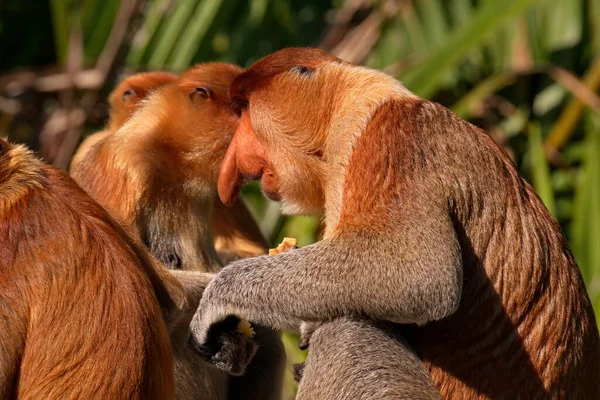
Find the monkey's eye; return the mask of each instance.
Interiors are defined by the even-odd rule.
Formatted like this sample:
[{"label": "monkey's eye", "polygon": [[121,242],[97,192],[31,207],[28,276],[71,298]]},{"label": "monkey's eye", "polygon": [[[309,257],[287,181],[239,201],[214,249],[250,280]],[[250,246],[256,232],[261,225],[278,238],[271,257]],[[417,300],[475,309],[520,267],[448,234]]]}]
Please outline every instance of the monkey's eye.
[{"label": "monkey's eye", "polygon": [[122,97],[123,100],[125,100],[131,96],[135,95],[136,93],[137,92],[133,89],[129,89],[125,91],[124,90]]},{"label": "monkey's eye", "polygon": [[204,99],[210,99],[212,96],[212,91],[208,88],[203,86],[199,86],[194,89],[195,90],[190,93],[190,100],[194,101],[194,98],[199,97],[203,98]]},{"label": "monkey's eye", "polygon": [[306,76],[311,76],[314,71],[314,70],[309,68],[309,67],[302,65],[298,65],[293,67],[288,71],[293,72],[299,74],[297,75]]}]

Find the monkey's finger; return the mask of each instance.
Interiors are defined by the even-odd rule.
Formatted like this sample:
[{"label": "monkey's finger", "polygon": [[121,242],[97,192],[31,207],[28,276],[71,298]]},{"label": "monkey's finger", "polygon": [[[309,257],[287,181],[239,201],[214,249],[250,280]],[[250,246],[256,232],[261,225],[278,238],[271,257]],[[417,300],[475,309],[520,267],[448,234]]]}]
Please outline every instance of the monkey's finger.
[{"label": "monkey's finger", "polygon": [[301,362],[303,363],[293,364],[292,369],[293,377],[296,383],[300,383],[300,382],[302,378],[305,366],[305,362]]},{"label": "monkey's finger", "polygon": [[310,337],[308,335],[306,336],[302,336],[299,341],[298,346],[300,350],[306,350],[309,346]]}]

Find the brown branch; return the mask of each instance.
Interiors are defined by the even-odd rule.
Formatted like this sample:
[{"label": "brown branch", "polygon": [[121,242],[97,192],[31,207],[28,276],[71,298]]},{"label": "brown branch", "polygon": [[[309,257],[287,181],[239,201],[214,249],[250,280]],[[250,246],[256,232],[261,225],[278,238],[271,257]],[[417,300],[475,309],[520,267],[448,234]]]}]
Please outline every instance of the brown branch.
[{"label": "brown branch", "polygon": [[93,68],[94,69],[81,70],[70,74],[66,72],[54,73],[49,74],[41,71],[25,71],[13,73],[5,76],[0,79],[0,91],[12,97],[16,96],[26,91],[31,90],[39,92],[58,92],[73,88],[80,90],[100,89],[104,83],[103,77],[99,69]]},{"label": "brown branch", "polygon": [[[101,54],[97,60],[95,68],[98,74],[97,79],[102,83],[95,88],[87,91],[83,96],[81,103],[81,108],[86,116],[97,101],[99,89],[104,85],[110,71],[113,67],[115,61],[119,50],[125,38],[129,23],[134,14],[139,0],[122,0],[119,10]],[[77,145],[81,137],[84,120],[78,126],[72,127],[66,134],[57,156],[54,161],[54,165],[65,170],[77,147]]]},{"label": "brown branch", "polygon": [[[388,19],[395,17],[399,11],[398,1],[394,0],[385,0],[379,7],[372,7],[372,1],[366,0],[353,0],[345,3],[344,7],[336,14],[335,24],[324,38],[319,47],[329,52],[333,55],[339,58],[352,63],[359,64],[365,60],[377,43],[381,35],[381,29],[384,22]],[[356,12],[370,8],[369,13],[358,25],[351,27],[352,19]]]}]

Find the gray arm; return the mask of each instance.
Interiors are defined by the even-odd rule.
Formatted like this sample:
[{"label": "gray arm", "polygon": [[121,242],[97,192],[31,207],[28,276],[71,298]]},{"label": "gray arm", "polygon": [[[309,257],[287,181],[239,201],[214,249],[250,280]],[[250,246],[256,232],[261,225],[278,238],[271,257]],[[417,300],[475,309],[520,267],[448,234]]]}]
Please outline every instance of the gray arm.
[{"label": "gray arm", "polygon": [[405,323],[420,323],[443,318],[454,312],[459,305],[462,286],[462,263],[460,246],[448,212],[441,207],[420,205],[412,207],[403,204],[402,216],[396,224],[388,224],[390,232],[379,232],[366,228],[345,231],[337,236],[297,250],[283,253],[273,257],[264,256],[240,260],[223,269],[207,287],[191,325],[191,330],[196,342],[202,344],[206,341],[209,328],[231,314],[280,330],[296,328],[302,321],[328,320],[345,315],[364,315],[374,319]]}]

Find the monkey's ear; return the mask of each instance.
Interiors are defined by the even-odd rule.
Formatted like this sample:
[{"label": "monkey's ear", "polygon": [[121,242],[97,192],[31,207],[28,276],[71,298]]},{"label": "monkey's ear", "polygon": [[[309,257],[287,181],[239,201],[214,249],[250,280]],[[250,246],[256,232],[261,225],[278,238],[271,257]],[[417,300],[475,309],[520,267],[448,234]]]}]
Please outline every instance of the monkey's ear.
[{"label": "monkey's ear", "polygon": [[297,74],[301,76],[305,76],[307,77],[312,75],[314,71],[314,69],[312,69],[306,66],[302,65],[297,65],[293,67],[292,67],[289,71]]},{"label": "monkey's ear", "polygon": [[130,89],[125,90],[122,95],[122,100],[123,102],[128,101],[134,96],[138,94],[136,92],[135,90],[130,88]]},{"label": "monkey's ear", "polygon": [[213,98],[213,94],[211,90],[207,87],[203,86],[198,86],[190,93],[189,97],[192,102],[200,98],[207,100]]}]

